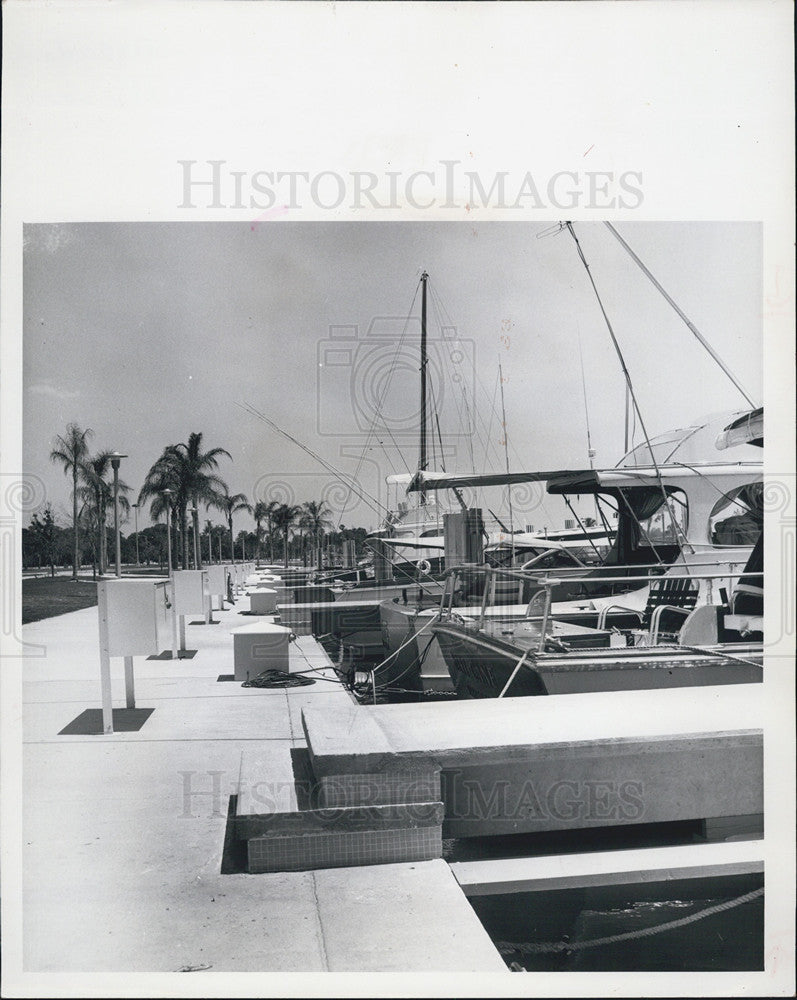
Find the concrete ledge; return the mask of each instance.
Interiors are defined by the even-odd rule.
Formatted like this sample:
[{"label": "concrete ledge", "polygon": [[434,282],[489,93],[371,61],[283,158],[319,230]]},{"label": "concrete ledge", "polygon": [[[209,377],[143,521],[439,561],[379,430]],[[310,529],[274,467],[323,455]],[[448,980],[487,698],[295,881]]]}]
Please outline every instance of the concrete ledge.
[{"label": "concrete ledge", "polygon": [[324,712],[309,705],[303,712],[303,724],[316,777],[441,767],[446,836],[465,837],[757,814],[763,810],[763,750],[760,684],[729,687],[620,692],[472,702],[364,707],[340,705]]},{"label": "concrete ledge", "polygon": [[531,858],[520,858],[454,863],[449,867],[468,896],[583,888],[595,886],[647,883],[689,878],[698,878],[764,873],[763,840],[747,840],[729,843],[682,845],[670,847],[599,852]]}]

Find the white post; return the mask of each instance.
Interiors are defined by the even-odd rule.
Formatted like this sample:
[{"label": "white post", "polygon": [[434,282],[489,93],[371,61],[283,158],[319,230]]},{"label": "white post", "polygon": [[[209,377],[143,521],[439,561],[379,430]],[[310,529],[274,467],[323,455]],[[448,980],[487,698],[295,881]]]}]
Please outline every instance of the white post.
[{"label": "white post", "polygon": [[185,652],[186,650],[185,615],[180,614],[179,619],[180,647],[180,652]]},{"label": "white post", "polygon": [[171,655],[172,659],[178,659],[178,627],[174,578],[172,576],[171,583],[171,602],[172,606],[171,610],[172,624],[172,640]]},{"label": "white post", "polygon": [[129,709],[135,709],[135,704],[134,677],[133,662],[133,656],[124,656],[126,707]]},{"label": "white post", "polygon": [[111,683],[108,622],[106,585],[104,581],[98,584],[98,607],[100,650],[101,687],[102,702],[103,732],[107,734],[113,734],[112,694]]}]

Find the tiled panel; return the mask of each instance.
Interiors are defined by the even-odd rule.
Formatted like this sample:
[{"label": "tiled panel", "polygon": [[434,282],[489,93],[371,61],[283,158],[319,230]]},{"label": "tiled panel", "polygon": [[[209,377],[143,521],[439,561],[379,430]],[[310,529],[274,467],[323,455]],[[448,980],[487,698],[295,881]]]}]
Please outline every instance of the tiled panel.
[{"label": "tiled panel", "polygon": [[325,833],[308,836],[268,837],[248,840],[248,869],[250,873],[301,871],[320,868],[343,867],[429,860],[442,856],[442,829],[438,826],[415,829],[403,829],[338,833]]},{"label": "tiled panel", "polygon": [[319,779],[316,790],[318,807],[322,808],[436,801],[441,799],[440,770],[418,770],[362,774],[348,774],[325,776]]}]

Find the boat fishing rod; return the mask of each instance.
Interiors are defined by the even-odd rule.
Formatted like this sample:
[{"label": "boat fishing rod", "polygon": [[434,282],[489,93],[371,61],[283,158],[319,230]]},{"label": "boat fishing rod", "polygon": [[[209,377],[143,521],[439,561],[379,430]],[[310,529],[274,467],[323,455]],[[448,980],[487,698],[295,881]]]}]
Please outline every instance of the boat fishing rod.
[{"label": "boat fishing rod", "polygon": [[280,427],[272,420],[249,403],[244,404],[236,403],[241,409],[265,423],[276,432],[295,445],[320,464],[380,517],[388,512],[388,508],[376,498],[372,496],[353,480],[296,438]]}]

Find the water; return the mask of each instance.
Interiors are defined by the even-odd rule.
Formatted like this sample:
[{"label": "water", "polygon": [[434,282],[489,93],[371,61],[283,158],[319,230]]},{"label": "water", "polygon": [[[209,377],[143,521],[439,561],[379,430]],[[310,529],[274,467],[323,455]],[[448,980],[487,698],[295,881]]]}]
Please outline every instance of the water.
[{"label": "water", "polygon": [[[762,887],[763,875],[681,880],[640,885],[520,893],[471,897],[472,907],[509,966],[513,962],[528,971],[754,971],[763,969],[763,896],[734,908],[655,935],[595,947],[537,953],[531,950],[543,943],[579,943],[645,929],[684,918]],[[448,862],[653,847],[695,843],[699,824],[691,822],[672,823],[444,841],[444,857]]]},{"label": "water", "polygon": [[[473,898],[470,903],[507,963],[516,962],[528,971],[652,972],[659,971],[754,971],[763,969],[764,896],[733,908],[657,934],[581,949],[578,944],[658,926],[690,916],[760,887],[763,877],[740,876],[730,879],[698,879],[668,884],[526,893]],[[549,942],[570,944],[573,950],[535,953],[529,949]]]}]

